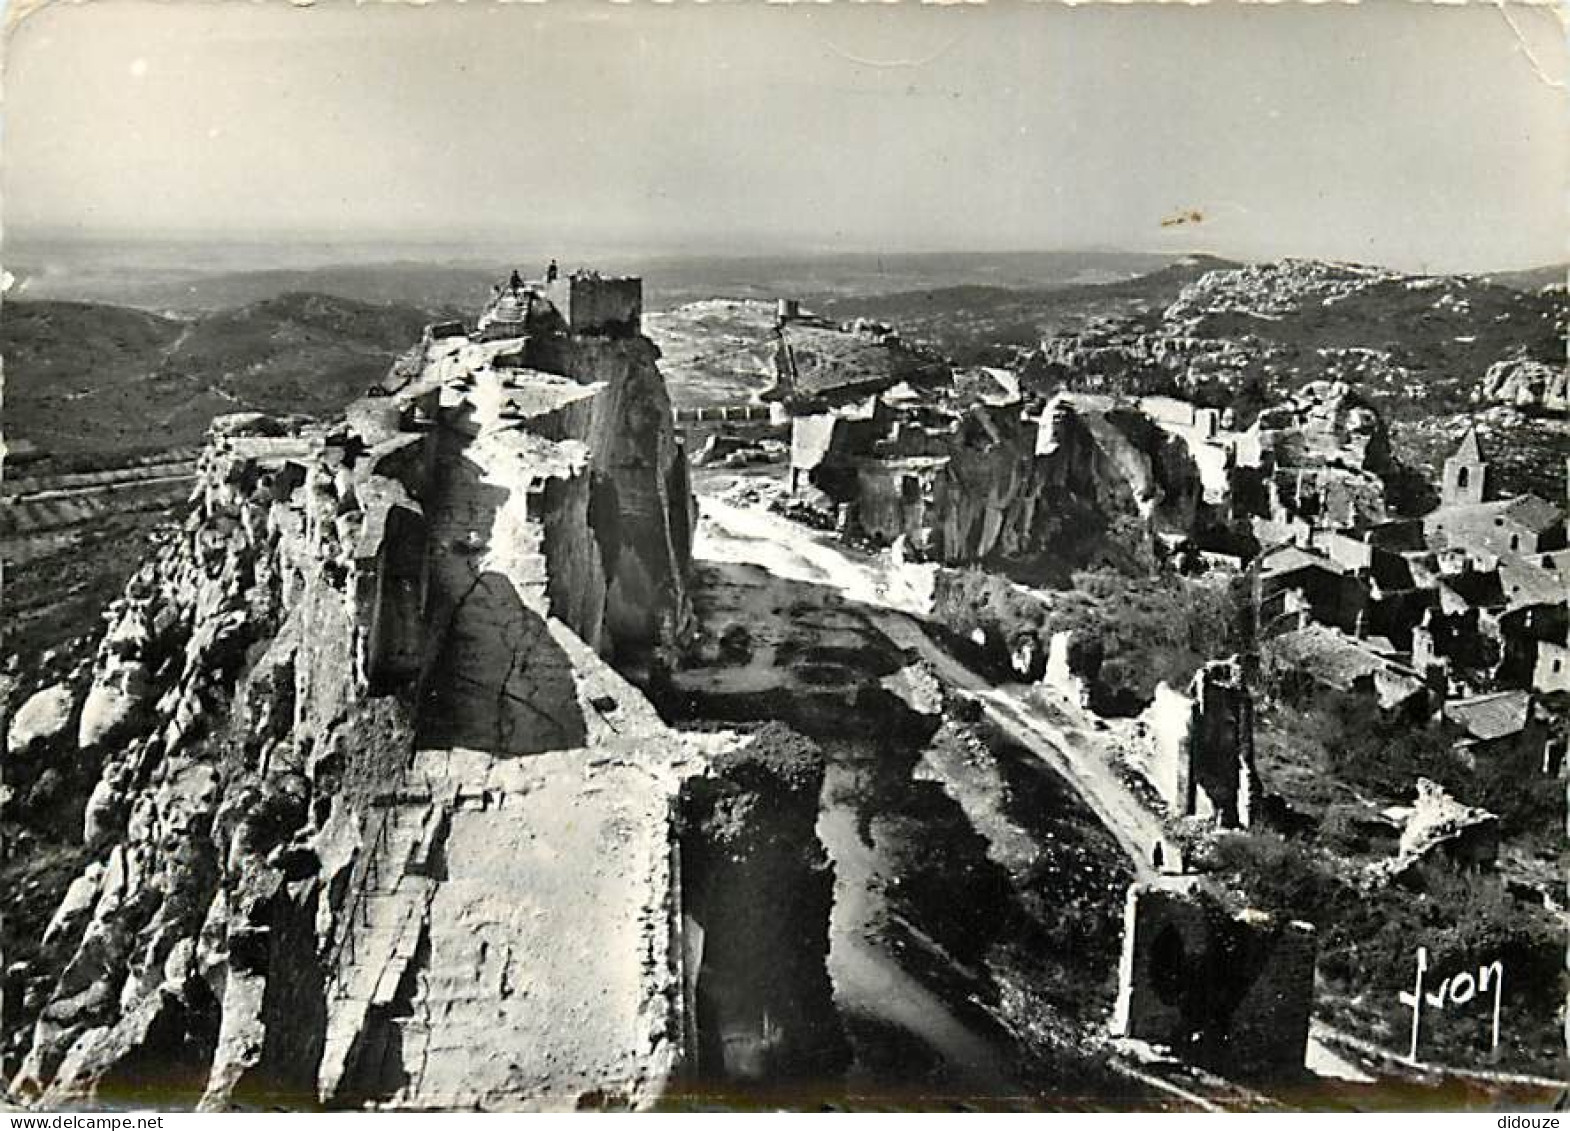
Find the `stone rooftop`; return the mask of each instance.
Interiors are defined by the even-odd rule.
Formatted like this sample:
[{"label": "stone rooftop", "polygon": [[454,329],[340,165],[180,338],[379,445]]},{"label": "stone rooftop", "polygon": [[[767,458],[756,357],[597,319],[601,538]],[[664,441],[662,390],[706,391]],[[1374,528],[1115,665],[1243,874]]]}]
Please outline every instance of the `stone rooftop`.
[{"label": "stone rooftop", "polygon": [[1531,697],[1528,692],[1519,690],[1477,696],[1448,703],[1443,708],[1444,717],[1465,729],[1472,738],[1485,742],[1507,737],[1524,729],[1530,717]]}]

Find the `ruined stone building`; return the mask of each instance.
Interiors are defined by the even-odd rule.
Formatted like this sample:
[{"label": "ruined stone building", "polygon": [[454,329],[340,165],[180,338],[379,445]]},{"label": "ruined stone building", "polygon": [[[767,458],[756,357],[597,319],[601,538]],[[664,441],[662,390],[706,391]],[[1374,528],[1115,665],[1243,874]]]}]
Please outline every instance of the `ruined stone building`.
[{"label": "ruined stone building", "polygon": [[1570,692],[1570,640],[1562,641],[1542,641],[1537,648],[1531,683],[1534,689],[1542,693]]},{"label": "ruined stone building", "polygon": [[1500,833],[1498,816],[1478,807],[1463,804],[1448,793],[1442,785],[1426,778],[1418,778],[1414,804],[1403,813],[1404,824],[1395,856],[1384,864],[1386,875],[1410,885],[1421,884],[1420,864],[1435,865],[1458,872],[1491,871],[1497,863]]},{"label": "ruined stone building", "polygon": [[1302,1069],[1308,1040],[1317,945],[1316,933],[1309,923],[1279,920],[1258,911],[1236,911],[1192,876],[1134,885],[1128,893],[1114,1032],[1165,1046],[1184,1058],[1242,1078],[1294,1073]]},{"label": "ruined stone building", "polygon": [[1552,668],[1555,649],[1563,647],[1570,624],[1570,588],[1566,582],[1566,532],[1564,512],[1550,502],[1530,494],[1499,500],[1488,499],[1489,466],[1475,431],[1470,429],[1446,465],[1442,505],[1424,518],[1424,534],[1434,562],[1425,579],[1439,595],[1439,611],[1451,618],[1477,610],[1477,629],[1487,644],[1459,640],[1460,648],[1450,649],[1432,635],[1423,646],[1462,669],[1481,652],[1490,666],[1490,677],[1508,685],[1550,689],[1557,674]]},{"label": "ruined stone building", "polygon": [[1489,470],[1475,432],[1469,432],[1446,465],[1442,505],[1421,521],[1421,540],[1414,523],[1385,522],[1347,528],[1300,520],[1286,525],[1256,519],[1256,534],[1283,539],[1263,550],[1254,565],[1259,630],[1263,638],[1316,626],[1346,638],[1330,648],[1332,637],[1320,632],[1308,653],[1317,658],[1304,669],[1328,677],[1331,685],[1356,682],[1347,675],[1355,670],[1377,678],[1385,703],[1403,699],[1414,675],[1440,694],[1453,684],[1457,694],[1500,686],[1549,690],[1558,674],[1551,665],[1570,628],[1563,515],[1554,505],[1530,495],[1504,500],[1485,499]]},{"label": "ruined stone building", "polygon": [[1521,740],[1540,748],[1548,738],[1547,729],[1534,707],[1533,694],[1523,690],[1511,690],[1453,700],[1443,705],[1443,717],[1464,732],[1456,749],[1472,762],[1491,757]]},{"label": "ruined stone building", "polygon": [[1405,713],[1417,717],[1425,717],[1443,691],[1396,652],[1383,651],[1376,642],[1352,636],[1325,625],[1311,624],[1270,638],[1262,649],[1263,669],[1267,677],[1293,697],[1305,696],[1316,686],[1340,692],[1368,696],[1384,711]]},{"label": "ruined stone building", "polygon": [[1253,703],[1238,661],[1234,658],[1207,663],[1195,674],[1185,695],[1163,684],[1158,685],[1152,705],[1137,719],[1136,732],[1143,740],[1134,755],[1139,769],[1175,817],[1196,817],[1219,828],[1246,828],[1251,824],[1259,783],[1255,768]]},{"label": "ruined stone building", "polygon": [[1262,410],[1250,429],[1236,439],[1232,488],[1235,515],[1253,514],[1258,539],[1264,545],[1290,538],[1295,525],[1306,528],[1361,529],[1384,522],[1388,518],[1382,477],[1391,467],[1388,432],[1377,412],[1349,384],[1319,381],[1302,386],[1287,403]]},{"label": "ruined stone building", "polygon": [[778,323],[776,330],[775,361],[776,385],[762,395],[764,400],[783,402],[793,413],[833,409],[872,396],[905,382],[924,389],[948,386],[953,373],[945,359],[906,344],[888,326],[862,321],[843,327],[799,313]]},{"label": "ruined stone building", "polygon": [[1297,629],[1316,622],[1354,633],[1364,624],[1370,593],[1366,577],[1324,554],[1288,542],[1264,549],[1256,561],[1258,628],[1261,637]]},{"label": "ruined stone building", "polygon": [[1445,462],[1440,506],[1424,518],[1424,534],[1433,549],[1457,548],[1472,554],[1487,552],[1500,557],[1540,555],[1565,548],[1566,540],[1564,515],[1556,505],[1529,493],[1502,500],[1489,499],[1490,466],[1484,455],[1475,429],[1469,429],[1456,451]]}]

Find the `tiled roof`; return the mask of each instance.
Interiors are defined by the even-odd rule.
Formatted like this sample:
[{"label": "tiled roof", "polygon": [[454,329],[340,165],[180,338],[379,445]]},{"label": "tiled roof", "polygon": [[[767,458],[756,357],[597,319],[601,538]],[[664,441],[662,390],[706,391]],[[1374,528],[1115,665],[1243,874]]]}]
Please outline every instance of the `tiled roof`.
[{"label": "tiled roof", "polygon": [[1539,567],[1535,559],[1502,554],[1499,565],[1500,585],[1509,607],[1529,605],[1549,605],[1566,603],[1570,598],[1566,583],[1555,574]]},{"label": "tiled roof", "polygon": [[1402,665],[1392,664],[1355,639],[1324,625],[1311,624],[1306,627],[1272,638],[1267,645],[1277,660],[1300,670],[1322,683],[1345,690],[1350,688],[1361,678],[1383,670],[1405,675]]},{"label": "tiled roof", "polygon": [[1448,720],[1462,727],[1473,737],[1482,741],[1489,741],[1518,733],[1525,727],[1529,717],[1531,698],[1527,691],[1508,691],[1454,701],[1445,705],[1442,712]]},{"label": "tiled roof", "polygon": [[1503,512],[1506,517],[1524,527],[1538,533],[1550,529],[1561,520],[1561,511],[1554,504],[1533,494],[1523,494],[1506,501]]},{"label": "tiled roof", "polygon": [[1260,554],[1260,576],[1266,578],[1278,577],[1306,568],[1316,568],[1339,575],[1345,572],[1341,566],[1330,558],[1289,543],[1284,543],[1266,550]]},{"label": "tiled roof", "polygon": [[1554,504],[1533,494],[1522,494],[1509,499],[1442,507],[1431,512],[1424,518],[1425,526],[1453,526],[1470,521],[1478,523],[1488,519],[1503,520],[1536,534],[1541,534],[1561,522],[1561,512]]}]

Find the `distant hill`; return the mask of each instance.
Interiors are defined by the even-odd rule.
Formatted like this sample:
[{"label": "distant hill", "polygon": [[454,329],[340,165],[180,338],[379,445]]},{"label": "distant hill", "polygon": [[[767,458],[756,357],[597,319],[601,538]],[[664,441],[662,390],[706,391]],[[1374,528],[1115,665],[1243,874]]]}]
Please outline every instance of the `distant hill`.
[{"label": "distant hill", "polygon": [[1048,335],[1072,331],[1093,319],[1160,314],[1189,285],[1210,271],[1237,267],[1235,263],[1211,256],[1195,255],[1173,260],[1155,270],[1129,278],[1049,287],[956,286],[921,289],[831,301],[822,306],[822,314],[844,322],[862,316],[889,323],[907,337],[932,344],[962,362],[1003,359],[1017,347],[1031,347]]},{"label": "distant hill", "polygon": [[1564,358],[1565,297],[1527,292],[1469,276],[1412,276],[1375,268],[1285,259],[1212,276],[1191,287],[1166,311],[1164,331],[1180,337],[1254,344],[1256,352],[1271,352],[1272,384],[1287,390],[1304,381],[1336,376],[1357,382],[1395,419],[1417,418],[1467,405],[1489,366],[1505,357],[1522,356],[1546,362]]},{"label": "distant hill", "polygon": [[400,262],[368,265],[348,265],[293,269],[248,270],[203,275],[176,283],[140,282],[136,285],[137,305],[155,309],[206,312],[253,304],[281,295],[304,293],[328,295],[362,304],[417,308],[427,313],[428,321],[477,309],[489,294],[492,285],[505,278],[509,270],[501,267],[432,265]]},{"label": "distant hill", "polygon": [[288,293],[233,309],[181,320],[113,306],[70,302],[7,301],[0,317],[0,348],[5,358],[5,434],[35,442],[59,465],[198,443],[213,415],[250,409],[315,414],[334,412],[384,374],[396,355],[417,339],[429,315],[414,307],[372,304],[318,294]]},{"label": "distant hill", "polygon": [[1520,290],[1536,292],[1549,288],[1566,289],[1567,280],[1570,276],[1570,264],[1554,264],[1523,270],[1489,274],[1482,277],[1487,282]]},{"label": "distant hill", "polygon": [[35,302],[7,301],[0,310],[0,340],[6,368],[8,410],[15,411],[28,401],[32,390],[61,387],[88,380],[99,385],[138,380],[148,374],[148,359],[159,356],[179,338],[183,328],[180,322],[143,311],[83,302]]},{"label": "distant hill", "polygon": [[668,310],[692,301],[714,298],[772,300],[790,296],[816,303],[857,295],[888,294],[930,285],[973,285],[1031,289],[1119,280],[1158,269],[1172,259],[1166,254],[1104,250],[1071,251],[878,253],[806,251],[795,254],[656,254],[563,247],[517,246],[509,243],[450,245],[383,243],[324,246],[271,241],[55,240],[15,238],[8,231],[6,269],[16,278],[10,295],[27,301],[64,300],[99,303],[193,316],[244,305],[290,291],[331,294],[361,302],[419,307],[435,315],[447,311],[473,312],[512,269],[537,277],[553,255],[567,272],[580,266],[643,276],[645,310]]}]

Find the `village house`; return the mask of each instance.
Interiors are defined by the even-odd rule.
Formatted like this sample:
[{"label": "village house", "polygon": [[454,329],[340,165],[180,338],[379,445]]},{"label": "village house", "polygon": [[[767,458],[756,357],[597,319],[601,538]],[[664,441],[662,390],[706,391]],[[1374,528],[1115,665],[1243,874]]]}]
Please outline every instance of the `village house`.
[{"label": "village house", "polygon": [[1354,633],[1365,614],[1368,596],[1367,586],[1357,573],[1318,551],[1290,543],[1283,543],[1261,551],[1257,566],[1258,588],[1257,594],[1259,635],[1266,637],[1301,628],[1310,623],[1319,623]]},{"label": "village house", "polygon": [[[1450,660],[1453,672],[1482,669],[1487,681],[1511,687],[1547,690],[1554,686],[1553,651],[1564,640],[1570,613],[1564,569],[1570,558],[1565,549],[1565,518],[1556,506],[1532,494],[1490,501],[1491,470],[1475,430],[1469,430],[1452,456],[1445,462],[1441,505],[1423,520],[1430,555],[1410,555],[1417,584],[1435,589],[1442,618],[1426,623],[1423,639],[1414,642],[1414,661],[1419,667],[1440,657]],[[1465,614],[1476,612],[1475,625]],[[1466,629],[1482,639],[1468,638]]]},{"label": "village house", "polygon": [[1436,693],[1443,689],[1432,687],[1422,674],[1387,649],[1388,643],[1360,639],[1323,624],[1309,624],[1270,639],[1263,652],[1264,668],[1276,679],[1298,691],[1317,686],[1341,692],[1370,696],[1384,712],[1427,716]]},{"label": "village house", "polygon": [[1570,640],[1540,642],[1537,648],[1531,682],[1532,689],[1541,693],[1570,692]]},{"label": "village house", "polygon": [[1443,717],[1465,733],[1454,748],[1474,766],[1477,758],[1495,755],[1527,737],[1535,738],[1538,745],[1546,738],[1546,730],[1535,715],[1532,695],[1523,690],[1509,690],[1454,700],[1443,705]]}]

